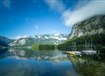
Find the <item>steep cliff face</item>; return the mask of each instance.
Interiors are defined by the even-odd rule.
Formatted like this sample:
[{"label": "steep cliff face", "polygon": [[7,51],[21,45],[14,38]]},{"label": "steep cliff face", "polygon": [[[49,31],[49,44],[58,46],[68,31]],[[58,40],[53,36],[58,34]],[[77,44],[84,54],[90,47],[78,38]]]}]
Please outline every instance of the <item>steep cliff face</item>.
[{"label": "steep cliff face", "polygon": [[69,35],[68,39],[69,37],[69,39],[76,38],[82,36],[88,35],[99,34],[105,34],[105,15],[97,15],[99,16],[95,16],[83,21],[78,23],[73,26],[72,31]]}]

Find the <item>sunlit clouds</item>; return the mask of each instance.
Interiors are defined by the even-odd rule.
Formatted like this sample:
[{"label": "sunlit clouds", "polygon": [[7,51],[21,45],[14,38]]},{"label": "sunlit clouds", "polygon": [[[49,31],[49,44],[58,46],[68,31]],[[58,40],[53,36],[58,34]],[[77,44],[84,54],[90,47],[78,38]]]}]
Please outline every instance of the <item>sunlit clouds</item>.
[{"label": "sunlit clouds", "polygon": [[82,6],[82,7],[77,9],[73,11],[65,11],[65,13],[63,13],[64,21],[65,21],[65,25],[70,26],[72,26],[76,23],[84,20],[96,15],[104,15],[105,13],[105,1],[92,1],[90,2],[86,5]]},{"label": "sunlit clouds", "polygon": [[66,9],[65,8],[67,7],[66,4],[64,4],[63,0],[50,0],[52,1],[46,0],[50,7],[51,8],[56,9],[54,10],[58,10],[58,13],[60,9],[61,11],[61,18],[63,18],[64,22],[65,25],[68,26],[72,27],[73,25],[79,22],[89,18],[96,15],[101,15],[105,14],[105,1],[103,0],[76,0],[78,1],[74,8],[72,8],[74,10],[71,10],[71,8]]}]

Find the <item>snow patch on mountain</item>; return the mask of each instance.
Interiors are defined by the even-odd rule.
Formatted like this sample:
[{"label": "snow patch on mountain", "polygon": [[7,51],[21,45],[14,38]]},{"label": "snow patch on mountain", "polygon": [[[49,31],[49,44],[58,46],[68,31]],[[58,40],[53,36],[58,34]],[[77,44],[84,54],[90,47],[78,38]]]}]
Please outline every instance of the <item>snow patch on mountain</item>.
[{"label": "snow patch on mountain", "polygon": [[66,40],[67,40],[67,36],[69,35],[65,34],[67,35],[63,34],[57,34],[59,33],[55,34],[52,34],[48,35],[50,34],[46,34],[42,35],[44,34],[36,35],[34,37],[30,36],[25,36],[27,35],[23,36],[18,36],[17,39],[16,39],[8,45],[13,46],[31,46],[36,43],[37,45],[37,43],[42,44],[57,44],[55,45],[62,43]]},{"label": "snow patch on mountain", "polygon": [[23,45],[27,42],[25,41],[27,40],[23,39],[18,42],[22,45]]},{"label": "snow patch on mountain", "polygon": [[54,36],[56,37],[52,37],[53,39],[62,40],[67,40],[67,38],[60,37],[62,38],[58,37]]}]

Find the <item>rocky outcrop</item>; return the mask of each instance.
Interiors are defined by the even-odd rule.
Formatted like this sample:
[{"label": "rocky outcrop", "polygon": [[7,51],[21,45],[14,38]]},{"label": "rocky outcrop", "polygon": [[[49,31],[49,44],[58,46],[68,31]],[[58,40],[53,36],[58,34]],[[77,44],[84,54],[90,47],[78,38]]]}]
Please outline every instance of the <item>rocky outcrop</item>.
[{"label": "rocky outcrop", "polygon": [[99,16],[95,16],[83,21],[78,23],[73,26],[72,31],[69,35],[68,39],[69,37],[69,39],[76,38],[82,36],[90,35],[97,34],[105,34],[105,15],[97,15]]}]

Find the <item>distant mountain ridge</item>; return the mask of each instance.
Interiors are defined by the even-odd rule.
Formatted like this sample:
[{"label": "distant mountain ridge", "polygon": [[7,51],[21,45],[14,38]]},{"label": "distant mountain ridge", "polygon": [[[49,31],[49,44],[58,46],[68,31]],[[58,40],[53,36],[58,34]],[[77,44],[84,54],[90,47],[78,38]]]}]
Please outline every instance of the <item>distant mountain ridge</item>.
[{"label": "distant mountain ridge", "polygon": [[0,46],[8,46],[8,44],[12,42],[12,40],[7,38],[3,36],[0,36]]},{"label": "distant mountain ridge", "polygon": [[32,46],[32,44],[53,44],[57,45],[64,42],[66,39],[67,41],[67,38],[68,34],[57,34],[59,35],[55,34],[50,34],[52,35],[48,34],[41,35],[43,34],[39,35],[36,35],[33,37],[30,36],[28,37],[29,36],[20,38],[14,40],[14,41],[9,44],[11,46]]}]

